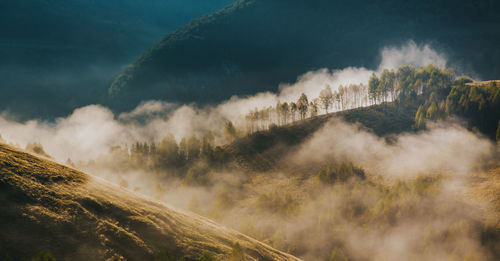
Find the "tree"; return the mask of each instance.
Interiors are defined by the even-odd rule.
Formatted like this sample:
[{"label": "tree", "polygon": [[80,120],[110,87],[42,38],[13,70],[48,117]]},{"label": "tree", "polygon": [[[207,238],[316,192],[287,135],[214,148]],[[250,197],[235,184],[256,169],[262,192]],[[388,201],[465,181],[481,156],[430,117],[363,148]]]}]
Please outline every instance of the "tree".
[{"label": "tree", "polygon": [[352,84],[350,85],[349,86],[348,91],[350,95],[351,102],[352,108],[356,108],[359,106],[360,102],[360,89],[361,91],[360,85]]},{"label": "tree", "polygon": [[379,80],[375,74],[373,72],[369,80],[368,84],[369,96],[372,101],[372,104],[376,104],[377,102],[377,89],[379,85]]},{"label": "tree", "polygon": [[303,92],[297,102],[297,108],[300,114],[301,118],[301,120],[305,119],[306,116],[308,111],[309,105],[308,99],[307,97]]},{"label": "tree", "polygon": [[433,101],[429,107],[426,112],[426,118],[429,119],[433,120],[434,119],[437,117],[438,108],[436,104],[437,103]]},{"label": "tree", "polygon": [[466,76],[461,76],[455,80],[453,84],[455,86],[462,86],[462,87],[466,86],[467,83],[472,83],[473,81],[470,77]]},{"label": "tree", "polygon": [[201,155],[206,158],[212,161],[214,150],[213,144],[215,143],[215,138],[211,131],[209,131],[203,136],[202,140]]},{"label": "tree", "polygon": [[224,134],[226,138],[228,141],[232,141],[237,137],[237,133],[235,128],[232,122],[233,121],[228,121],[225,123],[224,130]]},{"label": "tree", "polygon": [[399,93],[399,97],[404,99],[409,97],[413,91],[414,92],[416,91],[413,89],[415,80],[415,75],[416,71],[414,67],[412,66],[404,65],[406,66],[402,66],[396,71],[396,76],[398,83],[396,87],[396,91]]},{"label": "tree", "polygon": [[319,98],[321,102],[322,106],[325,110],[325,113],[328,114],[328,110],[332,104],[333,102],[333,94],[330,85],[327,84],[325,88],[322,90],[321,90]]},{"label": "tree", "polygon": [[196,159],[200,156],[201,149],[201,145],[199,139],[194,135],[192,135],[187,141],[187,159],[190,161],[192,161]]},{"label": "tree", "polygon": [[287,124],[289,109],[290,111],[289,106],[287,102],[286,102],[281,105],[280,111],[282,115],[283,123],[286,125]]},{"label": "tree", "polygon": [[297,104],[293,102],[291,102],[290,105],[290,111],[292,115],[292,122],[296,121],[295,120],[295,114],[297,110]]},{"label": "tree", "polygon": [[319,101],[318,98],[315,98],[314,100],[310,102],[311,113],[311,117],[314,117],[318,115],[318,111],[319,111],[318,105]]},{"label": "tree", "polygon": [[179,155],[183,161],[187,159],[188,155],[187,140],[184,136],[179,144]]},{"label": "tree", "polygon": [[420,105],[418,109],[414,120],[415,120],[416,127],[419,128],[422,126],[422,122],[424,117],[423,114],[424,116],[424,110],[423,105]]},{"label": "tree", "polygon": [[499,142],[500,142],[500,119],[498,122],[498,126],[496,132],[496,141]]},{"label": "tree", "polygon": [[170,167],[174,166],[178,163],[179,157],[179,147],[173,135],[171,134],[167,134],[165,138],[159,143],[157,148],[155,149],[160,157],[160,160]]},{"label": "tree", "polygon": [[277,124],[280,125],[281,125],[280,119],[281,115],[282,105],[279,100],[276,105],[275,110],[277,117]]},{"label": "tree", "polygon": [[383,98],[383,102],[387,101],[388,96],[392,96],[391,97],[393,100],[395,95],[394,90],[396,89],[394,88],[395,80],[395,73],[391,70],[384,69],[380,77],[379,84],[377,88],[377,92],[379,96]]}]

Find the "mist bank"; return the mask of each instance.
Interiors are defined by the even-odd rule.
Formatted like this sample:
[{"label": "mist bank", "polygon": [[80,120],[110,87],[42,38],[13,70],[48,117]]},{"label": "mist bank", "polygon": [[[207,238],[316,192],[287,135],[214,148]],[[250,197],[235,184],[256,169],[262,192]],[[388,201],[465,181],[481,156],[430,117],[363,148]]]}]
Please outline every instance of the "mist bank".
[{"label": "mist bank", "polygon": [[[298,78],[295,84],[280,84],[276,93],[266,92],[244,97],[235,96],[217,105],[199,107],[195,104],[182,104],[159,101],[145,101],[129,112],[115,113],[103,105],[89,105],[76,109],[70,116],[58,118],[54,121],[37,120],[19,121],[9,112],[3,112],[0,118],[0,133],[6,141],[24,147],[29,143],[38,142],[45,148],[46,152],[59,161],[64,162],[69,158],[74,161],[86,161],[97,158],[114,146],[130,145],[136,142],[159,142],[171,132],[177,142],[194,134],[200,138],[209,131],[214,135],[216,144],[223,144],[229,140],[224,134],[224,124],[230,120],[242,134],[246,133],[248,122],[245,116],[253,110],[275,106],[279,101],[284,102],[296,101],[302,93],[312,98],[318,97],[325,86],[331,86],[333,92],[337,92],[339,87],[360,84],[367,85],[372,74],[379,74],[388,69],[395,69],[402,65],[425,66],[431,64],[441,67],[447,65],[446,55],[436,51],[429,44],[420,44],[410,41],[400,47],[390,46],[381,49],[381,61],[377,70],[349,67],[342,70],[323,69],[306,73]],[[318,114],[325,113],[321,109]]]},{"label": "mist bank", "polygon": [[150,162],[149,156],[132,153],[127,155],[112,153],[96,161],[79,167],[129,189],[168,203],[176,207],[194,212],[260,240],[276,248],[307,260],[336,260],[343,257],[352,260],[399,260],[403,258],[423,260],[476,258],[480,260],[496,260],[500,222],[495,212],[489,213],[487,203],[475,204],[466,196],[477,174],[487,169],[498,167],[499,146],[488,139],[468,130],[455,121],[442,122],[417,133],[395,135],[389,139],[381,138],[358,124],[347,123],[339,119],[333,118],[303,143],[285,149],[286,155],[267,155],[271,157],[282,158],[281,163],[267,172],[251,171],[229,162],[223,167],[207,166],[204,158],[194,161],[185,175],[173,170],[160,171],[137,165],[134,169],[132,162]]}]

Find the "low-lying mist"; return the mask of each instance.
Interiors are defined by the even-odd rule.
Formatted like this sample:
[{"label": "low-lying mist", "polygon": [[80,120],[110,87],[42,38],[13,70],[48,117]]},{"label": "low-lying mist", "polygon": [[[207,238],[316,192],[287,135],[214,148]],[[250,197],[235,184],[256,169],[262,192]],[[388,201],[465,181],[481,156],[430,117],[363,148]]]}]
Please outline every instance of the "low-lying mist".
[{"label": "low-lying mist", "polygon": [[410,40],[406,45],[399,47],[387,47],[381,50],[381,61],[377,70],[350,67],[342,70],[333,70],[323,69],[309,72],[299,77],[295,84],[281,84],[277,93],[260,93],[247,97],[234,97],[220,104],[201,108],[193,104],[184,105],[157,101],[149,101],[141,103],[132,111],[119,114],[115,114],[109,109],[100,105],[90,105],[76,109],[70,116],[57,118],[53,121],[39,120],[18,121],[6,112],[0,113],[0,133],[5,141],[24,148],[29,143],[39,142],[51,156],[60,162],[65,162],[69,157],[73,162],[84,161],[98,158],[102,153],[106,154],[112,146],[130,145],[136,142],[160,142],[168,133],[172,134],[179,143],[182,138],[194,134],[200,137],[210,131],[215,137],[216,144],[224,144],[227,140],[222,131],[224,124],[228,121],[232,121],[240,131],[244,132],[246,114],[255,109],[275,106],[278,101],[296,101],[303,92],[309,97],[318,97],[319,93],[327,85],[331,86],[334,92],[340,85],[367,83],[372,73],[379,73],[385,69],[394,69],[401,65],[424,66],[430,64],[445,66],[446,60],[445,55],[437,52],[426,44],[418,45]]},{"label": "low-lying mist", "polygon": [[[385,139],[378,136],[356,124],[351,124],[334,118],[302,144],[290,148],[288,155],[274,155],[286,164],[267,172],[253,172],[234,166],[226,167],[223,171],[206,173],[202,182],[192,183],[187,178],[166,172],[162,173],[118,168],[124,164],[115,157],[102,158],[92,164],[81,166],[131,190],[143,193],[173,206],[200,214],[306,260],[494,260],[498,242],[489,242],[487,236],[498,224],[498,218],[492,217],[481,208],[470,203],[466,196],[471,178],[490,164],[498,154],[498,147],[489,140],[464,128],[456,122],[445,122],[418,133],[407,133]],[[357,169],[361,170],[363,174],[358,174]]]}]

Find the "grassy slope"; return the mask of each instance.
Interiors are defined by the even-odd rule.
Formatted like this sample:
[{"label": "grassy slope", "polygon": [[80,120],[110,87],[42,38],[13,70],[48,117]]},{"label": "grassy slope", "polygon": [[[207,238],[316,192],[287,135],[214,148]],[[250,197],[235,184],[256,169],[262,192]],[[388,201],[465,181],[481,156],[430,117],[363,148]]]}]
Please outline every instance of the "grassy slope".
[{"label": "grassy slope", "polygon": [[0,144],[0,234],[0,258],[10,257],[19,260],[33,256],[40,250],[51,251],[58,260],[117,260],[123,257],[128,260],[152,260],[155,253],[166,250],[175,257],[186,257],[187,261],[197,258],[206,252],[211,252],[219,259],[223,259],[231,253],[233,244],[237,242],[244,248],[249,260],[295,260],[295,258],[271,248],[264,244],[198,216],[178,211],[107,183],[88,175],[50,161],[39,158],[6,145]]},{"label": "grassy slope", "polygon": [[[497,163],[497,168],[494,167],[488,170],[483,172],[477,173],[474,177],[471,188],[469,192],[472,199],[478,200],[479,202],[488,203],[487,205],[490,209],[489,210],[494,216],[497,220],[500,215],[500,163]],[[500,229],[500,220],[497,224],[497,228]]]},{"label": "grassy slope", "polygon": [[412,126],[414,123],[414,116],[418,107],[415,103],[400,104],[388,103],[386,104],[360,108],[320,116],[273,129],[268,131],[260,131],[237,140],[226,147],[227,151],[232,155],[237,164],[246,169],[258,171],[265,171],[276,167],[279,162],[286,153],[295,146],[300,144],[332,118],[338,117],[352,123],[359,123],[363,127],[369,129],[379,136],[383,136],[390,138],[390,134],[395,134],[412,131]]}]

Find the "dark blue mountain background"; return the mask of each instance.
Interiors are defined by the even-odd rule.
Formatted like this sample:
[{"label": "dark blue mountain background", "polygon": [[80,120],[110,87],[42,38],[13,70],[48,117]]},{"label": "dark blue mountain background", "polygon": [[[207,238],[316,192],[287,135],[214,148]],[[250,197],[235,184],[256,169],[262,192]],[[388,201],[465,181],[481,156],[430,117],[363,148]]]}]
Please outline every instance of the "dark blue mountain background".
[{"label": "dark blue mountain background", "polygon": [[430,43],[435,49],[446,54],[451,62],[483,79],[498,78],[500,73],[500,0],[472,0],[468,1],[446,0],[339,0],[335,1],[319,0],[239,0],[230,6],[213,14],[195,20],[186,26],[167,35],[117,76],[110,88],[111,103],[114,108],[120,110],[129,109],[146,99],[162,99],[180,102],[214,103],[234,95],[244,95],[267,90],[275,90],[280,82],[293,82],[297,76],[311,70],[322,68],[339,69],[349,66],[362,66],[375,69],[380,59],[380,49],[385,46],[402,44],[411,39],[419,43]]},{"label": "dark blue mountain background", "polygon": [[40,117],[49,118],[66,114],[75,108],[86,104],[100,102],[106,98],[107,89],[113,78],[123,66],[130,63],[146,49],[161,39],[163,35],[187,24],[190,20],[215,11],[231,3],[233,0],[144,0],[1,0],[0,7],[0,109],[20,118]]}]

